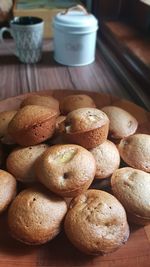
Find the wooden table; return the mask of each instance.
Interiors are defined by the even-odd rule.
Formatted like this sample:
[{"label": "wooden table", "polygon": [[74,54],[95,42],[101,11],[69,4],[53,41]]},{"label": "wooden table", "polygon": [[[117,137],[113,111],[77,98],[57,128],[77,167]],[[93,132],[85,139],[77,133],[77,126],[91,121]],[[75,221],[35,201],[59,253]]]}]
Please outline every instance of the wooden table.
[{"label": "wooden table", "polygon": [[[109,99],[110,103],[112,102],[113,96],[127,99],[128,100],[135,101],[127,91],[109,65],[105,60],[102,54],[98,50],[96,56],[96,61],[92,64],[88,66],[75,68],[62,66],[53,61],[52,46],[49,41],[45,41],[44,46],[43,58],[41,62],[35,65],[27,65],[21,64],[15,56],[9,54],[4,47],[0,44],[0,98],[3,99],[28,92],[43,90],[68,89],[77,91],[78,90],[93,92],[106,93],[110,94]],[[142,227],[131,227],[132,233],[127,244],[122,247],[117,251],[107,256],[101,257],[95,257],[83,255],[71,245],[63,233],[59,235],[56,239],[44,245],[36,247],[32,247],[21,244],[11,238],[8,232],[6,221],[6,213],[0,219],[0,267],[11,267],[15,266],[34,267],[38,266],[65,267],[89,267],[150,267],[150,226]],[[10,41],[8,46],[13,47],[12,42]],[[14,99],[8,101],[8,103],[13,103]],[[105,99],[105,95],[103,95],[102,100]]]},{"label": "wooden table", "polygon": [[[57,64],[53,59],[52,42],[46,40],[44,44],[44,49],[42,61],[40,63],[31,65],[27,65],[20,63],[18,59],[14,56],[10,54],[2,44],[0,44],[0,98],[3,99],[12,96],[28,92],[35,91],[53,89],[69,89],[82,90],[95,91],[103,93],[110,93],[117,96],[122,97],[133,100],[119,81],[116,75],[113,71],[100,53],[97,53],[96,57],[96,61],[92,64],[82,67],[68,67]],[[10,40],[9,47],[13,49],[13,44]]]}]

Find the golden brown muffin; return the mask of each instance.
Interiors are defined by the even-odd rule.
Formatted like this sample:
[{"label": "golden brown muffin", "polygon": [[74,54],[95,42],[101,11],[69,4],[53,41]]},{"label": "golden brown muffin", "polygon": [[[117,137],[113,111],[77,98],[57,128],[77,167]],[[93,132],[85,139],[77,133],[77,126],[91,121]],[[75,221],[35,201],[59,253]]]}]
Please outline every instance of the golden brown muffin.
[{"label": "golden brown muffin", "polygon": [[124,167],[124,168],[119,169],[114,172],[111,179],[111,184],[113,192],[116,197],[122,204],[126,210],[128,214],[128,219],[133,222],[138,224],[145,225],[150,223],[150,174],[140,170],[128,167]]},{"label": "golden brown muffin", "polygon": [[60,107],[61,113],[65,115],[72,111],[80,108],[84,108],[86,107],[91,108],[95,108],[96,106],[93,100],[90,96],[82,94],[78,94],[80,95],[70,95],[63,98],[61,102],[60,100]]},{"label": "golden brown muffin", "polygon": [[67,142],[72,143],[78,144],[88,149],[95,147],[102,143],[107,139],[109,124],[109,120],[106,114],[100,110],[99,109],[91,108],[82,108],[73,111],[68,114],[63,124],[64,124],[64,135],[67,141]]},{"label": "golden brown muffin", "polygon": [[16,180],[11,174],[5,171],[0,169],[0,213],[1,213],[5,210],[6,210],[8,206],[15,197],[16,195],[16,186],[17,188]]},{"label": "golden brown muffin", "polygon": [[16,142],[17,143],[22,146],[26,146],[35,145],[40,143],[46,140],[52,136],[54,132],[56,123],[57,111],[54,110],[44,106],[28,105],[19,110],[10,122],[8,126],[8,131],[9,133]]},{"label": "golden brown muffin", "polygon": [[16,110],[12,110],[10,111],[6,111],[0,112],[0,138],[6,135],[7,133],[8,125],[9,123],[17,112]]},{"label": "golden brown muffin", "polygon": [[124,208],[118,200],[113,196],[106,192],[99,190],[87,190],[86,192],[80,195],[72,200],[67,214],[65,218],[64,226],[67,236],[72,243],[80,250],[87,254],[106,254],[117,250],[120,246],[126,242],[129,236],[129,229]]},{"label": "golden brown muffin", "polygon": [[40,188],[36,187],[24,190],[18,195],[12,203],[9,209],[8,214],[8,224],[10,231],[11,235],[16,239],[24,243],[32,245],[36,245],[45,243],[50,240],[54,238],[61,230],[62,222],[67,211],[67,205],[64,199],[51,193],[41,186]]},{"label": "golden brown muffin", "polygon": [[0,137],[4,136],[7,132],[8,125],[9,123],[17,112],[16,110],[12,110],[10,111],[6,111],[0,112]]},{"label": "golden brown muffin", "polygon": [[135,117],[140,124],[144,123],[142,122],[147,122],[148,118],[148,114],[146,110],[138,105],[132,102],[125,99],[120,99],[120,98],[115,101],[113,101],[113,105],[121,108],[127,111]]},{"label": "golden brown muffin", "polygon": [[58,114],[60,113],[59,108],[59,101],[53,97],[51,96],[39,95],[33,94],[35,95],[31,95],[24,99],[21,104],[21,107],[23,107],[27,105],[32,105],[45,106],[50,108],[56,110]]},{"label": "golden brown muffin", "polygon": [[138,123],[137,121],[131,114],[124,110],[118,107],[114,106],[107,106],[102,108],[103,112],[105,112],[107,115],[110,121],[109,130],[109,134],[110,138],[115,139],[121,139],[125,137],[129,136],[135,133],[137,129],[138,125]]},{"label": "golden brown muffin", "polygon": [[31,183],[36,181],[36,176],[34,168],[35,162],[42,153],[48,149],[48,145],[44,144],[39,144],[39,145],[27,147],[19,147],[12,151],[8,156],[6,162],[6,167],[9,172],[13,175],[14,175],[17,180],[22,182],[25,183]]},{"label": "golden brown muffin", "polygon": [[90,150],[96,161],[96,171],[95,178],[100,179],[106,178],[111,176],[114,171],[119,168],[120,162],[120,156],[118,150],[115,145],[115,144],[108,140],[105,141],[105,142],[98,146]]},{"label": "golden brown muffin", "polygon": [[130,166],[147,172],[150,172],[150,135],[144,134],[136,134],[123,139],[122,139],[118,147],[119,149],[120,155],[121,157],[124,161],[126,163]]},{"label": "golden brown muffin", "polygon": [[36,165],[36,170],[37,176],[40,182],[44,184],[47,188],[53,192],[62,196],[68,197],[72,197],[76,196],[87,189],[88,189],[94,178],[96,169],[96,164],[93,155],[88,151],[82,147],[77,145],[73,145],[69,144],[65,145],[56,145],[51,147],[44,152],[41,157],[37,160]]}]

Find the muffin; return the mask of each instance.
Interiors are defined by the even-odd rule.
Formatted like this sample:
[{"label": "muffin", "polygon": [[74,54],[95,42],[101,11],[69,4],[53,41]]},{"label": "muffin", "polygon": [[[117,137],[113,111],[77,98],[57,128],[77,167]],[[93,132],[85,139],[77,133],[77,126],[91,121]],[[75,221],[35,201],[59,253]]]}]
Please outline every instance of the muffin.
[{"label": "muffin", "polygon": [[146,110],[140,106],[136,104],[125,99],[118,99],[115,101],[113,101],[113,105],[121,108],[125,110],[134,116],[141,125],[143,122],[147,122],[148,118],[148,114]]},{"label": "muffin", "polygon": [[9,172],[13,175],[14,175],[17,180],[22,182],[25,183],[31,183],[36,181],[36,176],[34,168],[35,162],[42,153],[47,150],[48,146],[49,145],[44,144],[40,144],[38,145],[27,147],[18,147],[9,154],[6,160],[6,167]]},{"label": "muffin", "polygon": [[12,237],[24,243],[32,245],[36,245],[45,243],[53,238],[58,235],[61,230],[62,222],[67,211],[67,205],[63,198],[57,196],[49,192],[45,188],[39,187],[33,187],[35,188],[30,188],[23,191],[18,195],[12,203],[8,211],[8,224],[10,232]]},{"label": "muffin", "polygon": [[140,170],[128,167],[124,167],[115,171],[112,176],[111,181],[112,190],[117,199],[120,201],[126,210],[128,215],[128,219],[132,222],[136,223],[137,224],[145,225],[150,223],[150,174]]},{"label": "muffin", "polygon": [[59,110],[59,104],[58,100],[51,96],[40,95],[34,94],[35,95],[31,95],[24,99],[21,104],[21,107],[23,107],[27,105],[32,105],[45,106],[50,108],[56,110],[58,114],[60,113]]},{"label": "muffin", "polygon": [[80,95],[70,95],[63,98],[61,102],[60,100],[60,109],[61,113],[65,115],[72,111],[80,108],[84,108],[86,107],[91,108],[95,108],[96,106],[93,100],[90,96],[82,94],[78,94]]},{"label": "muffin", "polygon": [[12,110],[10,111],[6,111],[0,112],[0,137],[4,136],[6,134],[8,126],[9,123],[17,112],[16,110]]},{"label": "muffin", "polygon": [[117,250],[120,246],[126,242],[129,236],[129,229],[126,217],[126,213],[123,207],[119,201],[113,196],[106,192],[99,190],[87,190],[86,192],[80,195],[72,200],[67,214],[65,218],[64,226],[66,234],[71,243],[84,253],[97,255],[99,254],[103,255]]},{"label": "muffin", "polygon": [[19,110],[10,122],[8,126],[8,132],[11,136],[16,142],[18,144],[22,146],[29,146],[38,144],[45,141],[46,140],[52,136],[55,130],[56,123],[57,111],[54,110],[44,106],[30,105],[28,105]]},{"label": "muffin", "polygon": [[138,123],[137,121],[131,114],[124,110],[118,107],[114,106],[107,106],[102,108],[102,111],[106,113],[110,121],[109,130],[109,137],[113,139],[121,139],[125,137],[129,136],[135,133],[137,129],[138,125]]},{"label": "muffin", "polygon": [[91,108],[82,108],[73,111],[68,114],[65,121],[62,123],[64,126],[64,135],[68,143],[74,143],[82,146],[88,149],[95,147],[102,143],[107,139],[109,124],[109,120],[106,114],[100,110],[99,109]]},{"label": "muffin", "polygon": [[6,111],[0,112],[0,138],[4,138],[7,134],[8,125],[9,123],[15,115],[17,112],[16,110],[12,110],[10,111]]},{"label": "muffin", "polygon": [[106,178],[111,176],[114,171],[119,168],[120,162],[120,156],[118,150],[115,145],[115,144],[108,140],[105,141],[105,142],[94,148],[90,150],[96,161],[96,171],[95,178],[100,179]]},{"label": "muffin", "polygon": [[11,174],[5,171],[0,169],[0,213],[1,213],[5,210],[6,210],[8,206],[15,197],[16,195],[16,189],[17,185],[16,180]]},{"label": "muffin", "polygon": [[64,145],[56,145],[51,147],[45,151],[42,155],[36,162],[36,173],[38,178],[40,182],[46,186],[49,190],[59,195],[66,197],[72,197],[76,196],[87,189],[88,189],[93,180],[95,175],[96,167],[95,161],[93,155],[87,150],[80,146],[72,144],[68,144]]},{"label": "muffin", "polygon": [[131,167],[135,168],[148,172],[150,172],[150,135],[144,134],[136,134],[123,139],[122,139],[118,147],[119,149],[120,155],[121,157],[124,161],[127,164]]}]

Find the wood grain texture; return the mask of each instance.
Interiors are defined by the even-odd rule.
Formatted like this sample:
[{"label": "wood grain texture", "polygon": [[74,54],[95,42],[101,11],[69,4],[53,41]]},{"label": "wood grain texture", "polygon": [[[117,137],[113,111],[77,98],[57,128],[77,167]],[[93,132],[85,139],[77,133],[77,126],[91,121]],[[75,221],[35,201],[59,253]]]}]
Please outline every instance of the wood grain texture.
[{"label": "wood grain texture", "polygon": [[[30,267],[36,267],[40,266],[45,267],[69,267],[73,266],[84,267],[133,267],[149,267],[150,257],[150,225],[145,227],[139,227],[130,225],[130,229],[131,233],[129,239],[125,245],[115,252],[106,256],[98,256],[96,257],[84,255],[72,246],[63,232],[53,240],[42,246],[30,246],[24,245],[12,239],[9,233],[7,225],[7,212],[0,216],[0,267],[13,267],[17,266]],[[52,95],[59,100],[66,95],[77,93],[83,93],[83,92],[92,96],[98,108],[101,108],[102,106],[114,104],[123,108],[135,115],[139,122],[140,126],[144,123],[143,132],[146,132],[150,134],[150,128],[148,128],[150,119],[150,114],[142,108],[134,104],[127,100],[120,99],[117,97],[107,94],[88,91],[70,90],[49,90],[45,91],[39,91],[40,94]],[[7,99],[0,102],[0,111],[19,107],[21,102],[27,95],[26,94]]]},{"label": "wood grain texture", "polygon": [[[108,93],[129,99],[133,100],[122,85],[118,78],[103,57],[101,53],[97,50],[95,62],[89,65],[82,67],[67,67],[56,63],[53,58],[52,45],[52,41],[45,41],[43,48],[43,54],[42,61],[37,64],[29,65],[24,64],[20,63],[18,59],[14,56],[10,54],[4,46],[0,43],[0,98],[2,99],[24,93],[29,92],[42,90],[57,89],[75,89],[101,92]],[[13,41],[7,41],[9,48],[14,49]]]}]

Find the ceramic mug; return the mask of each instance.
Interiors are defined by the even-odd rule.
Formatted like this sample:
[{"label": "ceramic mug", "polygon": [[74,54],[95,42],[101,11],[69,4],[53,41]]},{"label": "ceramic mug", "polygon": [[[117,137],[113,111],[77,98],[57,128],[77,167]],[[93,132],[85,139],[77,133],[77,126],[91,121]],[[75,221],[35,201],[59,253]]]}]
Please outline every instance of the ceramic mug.
[{"label": "ceramic mug", "polygon": [[[13,38],[15,42],[15,47],[16,47],[15,51],[11,51],[12,54],[12,52],[19,58],[21,62],[26,63],[35,63],[39,61],[40,61],[42,54],[43,31],[44,31],[44,22],[41,18],[35,17],[15,17],[14,19],[10,21],[10,28],[4,27],[0,30],[0,40],[6,45],[7,45],[6,41],[3,36],[4,32],[9,32]],[[10,50],[9,46],[8,49]]]}]

